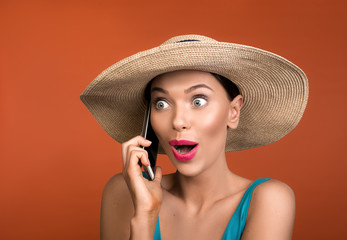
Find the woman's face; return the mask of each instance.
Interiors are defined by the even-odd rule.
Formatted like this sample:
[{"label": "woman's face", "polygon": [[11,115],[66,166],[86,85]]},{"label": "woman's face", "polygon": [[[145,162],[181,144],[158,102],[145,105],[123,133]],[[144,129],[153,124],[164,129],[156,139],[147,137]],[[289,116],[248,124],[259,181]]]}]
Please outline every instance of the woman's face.
[{"label": "woman's face", "polygon": [[[236,128],[238,123],[239,111],[235,105],[236,97],[231,103],[224,88],[210,73],[198,71],[177,71],[164,74],[156,78],[153,82],[151,88],[151,124],[163,148],[172,162],[181,174],[189,176],[193,176],[206,169],[219,160],[225,160],[225,146],[228,126],[232,128]],[[241,100],[236,103],[242,105],[242,99],[240,95]]]}]

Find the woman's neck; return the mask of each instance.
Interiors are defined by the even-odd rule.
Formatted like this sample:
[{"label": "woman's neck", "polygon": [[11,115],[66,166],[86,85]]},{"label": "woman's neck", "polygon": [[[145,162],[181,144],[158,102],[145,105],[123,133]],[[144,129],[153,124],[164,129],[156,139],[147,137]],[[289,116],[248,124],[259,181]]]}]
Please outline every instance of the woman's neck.
[{"label": "woman's neck", "polygon": [[217,201],[222,199],[230,195],[232,191],[231,185],[233,184],[234,175],[229,169],[227,165],[225,157],[225,152],[209,167],[202,172],[195,176],[185,176],[181,174],[177,171],[176,174],[174,187],[173,187],[171,192],[175,195],[181,199],[186,206],[188,211],[190,211],[194,214],[197,214],[210,206]]}]

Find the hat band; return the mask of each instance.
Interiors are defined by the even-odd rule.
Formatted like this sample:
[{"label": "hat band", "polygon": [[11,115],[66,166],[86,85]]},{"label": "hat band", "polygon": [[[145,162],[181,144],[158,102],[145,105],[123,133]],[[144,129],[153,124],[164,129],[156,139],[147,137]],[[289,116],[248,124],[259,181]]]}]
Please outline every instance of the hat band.
[{"label": "hat band", "polygon": [[188,42],[199,41],[201,40],[191,39],[187,39],[185,40],[181,40],[174,43]]}]

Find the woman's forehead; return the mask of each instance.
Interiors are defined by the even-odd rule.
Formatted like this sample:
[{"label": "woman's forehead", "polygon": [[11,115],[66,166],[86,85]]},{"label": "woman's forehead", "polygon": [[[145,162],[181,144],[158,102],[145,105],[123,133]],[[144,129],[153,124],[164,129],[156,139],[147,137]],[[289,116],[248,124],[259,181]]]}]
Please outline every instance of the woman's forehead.
[{"label": "woman's forehead", "polygon": [[204,84],[210,87],[211,88],[215,88],[222,87],[220,83],[218,81],[211,73],[207,72],[191,70],[182,70],[178,71],[165,73],[156,77],[153,81],[151,85],[151,88],[158,87],[165,89],[178,86],[183,87],[190,87],[197,84]]}]

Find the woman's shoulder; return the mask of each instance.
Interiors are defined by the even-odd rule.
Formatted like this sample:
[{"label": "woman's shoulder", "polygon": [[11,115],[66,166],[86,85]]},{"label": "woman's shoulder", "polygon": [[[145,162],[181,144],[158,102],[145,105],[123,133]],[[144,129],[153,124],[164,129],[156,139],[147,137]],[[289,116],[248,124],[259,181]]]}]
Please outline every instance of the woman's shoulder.
[{"label": "woman's shoulder", "polygon": [[271,179],[266,181],[265,181],[260,184],[256,186],[253,192],[249,210],[249,215],[254,214],[272,211],[282,212],[287,211],[295,211],[295,198],[293,190],[285,183],[275,179]]},{"label": "woman's shoulder", "polygon": [[256,204],[258,203],[262,205],[265,204],[281,204],[294,203],[295,199],[294,193],[292,189],[285,183],[275,179],[270,179],[266,181],[264,181],[255,188],[253,193],[252,200],[253,203]]},{"label": "woman's shoulder", "polygon": [[120,173],[113,175],[106,183],[103,192],[103,197],[115,197],[120,195],[123,196],[129,194],[129,197],[131,197],[122,173]]},{"label": "woman's shoulder", "polygon": [[105,185],[102,196],[101,206],[100,227],[101,239],[125,239],[129,238],[129,227],[130,221],[134,213],[134,209],[130,193],[123,177],[122,172],[113,176],[109,179]]},{"label": "woman's shoulder", "polygon": [[291,235],[295,216],[295,198],[293,190],[285,183],[275,179],[271,179],[261,183],[254,189],[249,207],[244,235],[250,237],[254,234],[258,234],[258,236],[273,236],[273,239],[282,239]]}]

